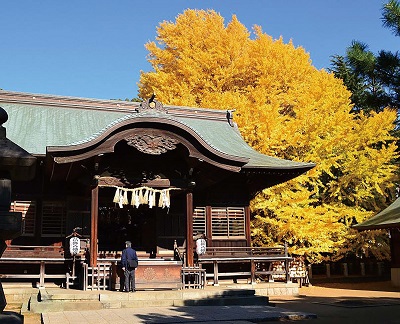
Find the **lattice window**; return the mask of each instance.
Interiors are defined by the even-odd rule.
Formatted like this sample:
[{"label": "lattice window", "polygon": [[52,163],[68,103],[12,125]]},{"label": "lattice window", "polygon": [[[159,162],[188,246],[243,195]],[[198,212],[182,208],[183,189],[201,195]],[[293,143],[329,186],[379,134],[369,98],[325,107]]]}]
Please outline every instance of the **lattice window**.
[{"label": "lattice window", "polygon": [[211,207],[212,233],[212,238],[245,238],[245,212],[243,207]]},{"label": "lattice window", "polygon": [[66,207],[64,202],[60,201],[43,201],[42,218],[42,237],[61,237],[66,235]]},{"label": "lattice window", "polygon": [[228,220],[227,209],[225,208],[220,208],[213,207],[211,208],[212,230],[212,237],[224,238],[224,237],[228,238]]},{"label": "lattice window", "polygon": [[10,211],[15,212],[21,212],[22,214],[22,229],[21,227],[22,234],[20,235],[27,236],[34,236],[35,232],[36,209],[36,202],[34,201],[13,201],[11,204]]},{"label": "lattice window", "polygon": [[193,232],[194,234],[198,233],[202,233],[207,234],[206,231],[206,208],[204,207],[197,207],[194,209],[193,216]]},{"label": "lattice window", "polygon": [[232,237],[245,237],[245,209],[243,208],[237,208],[229,207],[227,208],[229,223],[229,236]]}]

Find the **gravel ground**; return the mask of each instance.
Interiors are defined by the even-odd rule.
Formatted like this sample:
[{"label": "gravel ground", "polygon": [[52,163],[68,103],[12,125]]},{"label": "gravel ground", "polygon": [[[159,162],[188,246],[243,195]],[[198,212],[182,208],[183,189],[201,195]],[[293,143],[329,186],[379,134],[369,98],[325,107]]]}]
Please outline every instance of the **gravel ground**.
[{"label": "gravel ground", "polygon": [[305,322],[310,323],[364,323],[362,324],[400,323],[400,288],[393,287],[389,281],[380,281],[377,282],[318,283],[308,287],[300,287],[300,295],[294,298],[285,296],[277,297],[271,297],[269,300],[277,306],[295,311],[302,311],[316,314],[318,318],[305,321],[295,321],[299,323]]}]

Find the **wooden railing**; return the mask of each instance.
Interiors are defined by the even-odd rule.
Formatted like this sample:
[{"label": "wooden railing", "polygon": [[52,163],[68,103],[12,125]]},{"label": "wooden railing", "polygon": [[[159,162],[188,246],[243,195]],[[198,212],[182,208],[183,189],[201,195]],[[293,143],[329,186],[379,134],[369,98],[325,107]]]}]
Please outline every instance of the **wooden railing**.
[{"label": "wooden railing", "polygon": [[40,258],[31,257],[27,258],[0,258],[0,264],[21,264],[28,265],[32,270],[34,265],[39,265],[39,269],[35,271],[32,271],[34,273],[16,273],[13,271],[13,267],[9,267],[10,272],[0,274],[1,279],[7,278],[16,279],[37,279],[41,287],[45,285],[45,279],[66,279],[68,273],[58,274],[50,274],[46,273],[46,265],[51,264],[63,264],[67,261],[72,261],[72,260],[61,258]]},{"label": "wooden railing", "polygon": [[[227,277],[232,278],[245,278],[250,279],[252,283],[256,281],[256,278],[267,278],[270,282],[277,278],[283,278],[288,281],[292,278],[300,277],[297,270],[295,277],[293,270],[288,267],[293,258],[289,255],[285,246],[277,247],[207,247],[205,254],[198,256],[198,265],[205,268],[208,263],[207,273],[197,268],[188,268],[188,273],[184,272],[182,282],[184,285],[188,283],[187,287],[194,288],[189,285],[192,281],[189,277],[193,275],[193,269],[201,274],[199,282],[194,281],[194,286],[198,288],[204,287],[204,278],[213,278],[214,285],[218,285],[219,278]],[[17,273],[13,267],[6,267],[7,271],[0,275],[0,278],[38,279],[40,287],[45,285],[45,279],[66,279],[68,288],[69,279],[73,279],[70,274],[66,273],[62,274],[50,274],[46,273],[46,264],[62,264],[66,262],[72,262],[72,259],[65,259],[63,256],[63,248],[59,246],[15,246],[12,245],[7,247],[6,251],[0,260],[0,264],[27,264],[31,269],[30,273]],[[106,269],[94,269],[91,271],[85,271],[88,275],[84,281],[87,285],[86,289],[104,289],[113,286],[106,282],[110,280],[109,276],[102,273],[110,273],[109,268]],[[148,283],[140,281],[143,276],[138,268],[137,281],[138,285],[142,285],[147,287]],[[219,273],[219,263],[229,264],[233,267],[224,267],[230,269]],[[112,263],[116,263],[121,259],[99,259],[98,262]],[[158,259],[148,259],[143,265],[149,262],[157,261]],[[235,264],[240,266],[242,269],[235,269]],[[278,267],[274,266],[277,264],[281,265]],[[140,256],[139,260],[144,260]],[[180,276],[176,276],[178,280]],[[38,268],[38,270],[31,271]]]},{"label": "wooden railing", "polygon": [[273,258],[283,257],[285,258],[289,257],[286,246],[280,246],[276,247],[206,247],[206,253],[200,256],[199,255],[199,260],[214,259],[218,259],[235,258],[233,259],[242,258],[261,259],[268,258],[266,259]]},{"label": "wooden railing", "polygon": [[63,264],[67,261],[72,261],[72,259],[65,259],[64,257],[63,248],[59,246],[31,246],[9,245],[0,259],[0,264],[14,265],[26,265],[29,270],[24,273],[18,273],[15,271],[15,267],[7,266],[7,270],[0,274],[0,278],[21,279],[27,279],[38,280],[40,286],[45,286],[45,279],[65,279],[67,275],[66,273],[60,274],[50,274],[46,273],[46,265],[53,264]]},{"label": "wooden railing", "polygon": [[182,287],[185,289],[204,289],[206,280],[206,272],[205,270],[198,267],[182,267],[181,273]]},{"label": "wooden railing", "polygon": [[89,264],[84,263],[82,264],[83,268],[83,290],[103,290],[111,288],[110,283],[111,271],[112,263],[100,263],[100,261],[96,267],[91,267],[87,265]]},{"label": "wooden railing", "polygon": [[[233,280],[243,277],[250,279],[253,284],[256,280],[256,276],[261,275],[268,276],[269,278],[273,278],[273,276],[280,275],[285,277],[286,282],[290,281],[288,267],[289,263],[293,258],[288,255],[287,246],[279,246],[277,247],[207,247],[205,254],[198,256],[198,262],[200,265],[213,263],[213,273],[207,273],[205,277],[213,278],[213,284],[218,286],[219,278],[224,277],[228,277],[233,278]],[[248,271],[240,271],[230,270],[232,271],[219,272],[219,264],[222,263],[228,264],[249,263]],[[271,264],[274,262],[282,262],[283,266],[283,270],[269,267],[268,270],[263,269],[259,269],[258,264],[261,263],[265,264],[266,263]],[[234,265],[230,268],[234,269]]]}]

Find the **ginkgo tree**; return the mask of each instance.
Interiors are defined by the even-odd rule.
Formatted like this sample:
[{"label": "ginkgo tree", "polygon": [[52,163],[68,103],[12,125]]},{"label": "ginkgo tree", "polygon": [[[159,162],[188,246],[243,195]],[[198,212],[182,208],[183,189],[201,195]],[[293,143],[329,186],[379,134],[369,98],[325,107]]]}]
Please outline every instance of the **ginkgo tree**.
[{"label": "ginkgo tree", "polygon": [[[254,26],[252,34],[235,16],[226,25],[223,17],[213,10],[188,10],[176,17],[176,22],[163,21],[158,27],[156,40],[145,45],[149,53],[148,59],[154,71],[140,73],[139,94],[140,98],[149,98],[154,92],[158,100],[166,104],[219,109],[235,109],[234,117],[243,137],[253,148],[267,155],[298,161],[316,163],[316,167],[307,173],[288,182],[263,190],[251,201],[253,245],[288,243],[290,253],[306,256],[310,262],[339,259],[348,254],[363,255],[370,253],[381,259],[388,256],[388,240],[383,231],[359,233],[351,228],[352,224],[365,220],[388,205],[393,199],[394,183],[396,179],[396,143],[390,134],[394,127],[396,112],[389,109],[366,116],[362,112],[356,115],[351,113],[350,94],[341,81],[324,70],[318,70],[313,66],[308,53],[301,47],[296,47],[290,42],[285,44],[282,38],[274,39],[262,31],[261,26]],[[378,240],[380,245],[373,244]]]}]

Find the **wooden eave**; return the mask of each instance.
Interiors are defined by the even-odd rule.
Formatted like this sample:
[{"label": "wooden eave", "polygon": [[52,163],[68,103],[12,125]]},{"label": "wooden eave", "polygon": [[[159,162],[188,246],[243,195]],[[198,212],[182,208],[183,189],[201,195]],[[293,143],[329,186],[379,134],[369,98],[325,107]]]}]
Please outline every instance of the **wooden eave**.
[{"label": "wooden eave", "polygon": [[154,117],[140,117],[121,122],[111,127],[92,140],[80,144],[68,146],[59,146],[47,147],[47,153],[53,157],[55,162],[61,164],[66,163],[70,163],[90,158],[102,154],[114,152],[114,148],[117,143],[127,138],[130,134],[134,134],[146,132],[163,132],[168,134],[168,136],[174,138],[188,149],[190,157],[199,159],[220,168],[235,172],[239,172],[242,166],[248,162],[248,158],[239,157],[226,154],[215,149],[206,142],[195,132],[189,127],[177,121]]},{"label": "wooden eave", "polygon": [[367,230],[383,229],[400,228],[400,198],[397,198],[393,203],[379,213],[367,220],[359,224],[352,226],[352,227],[360,231]]}]

